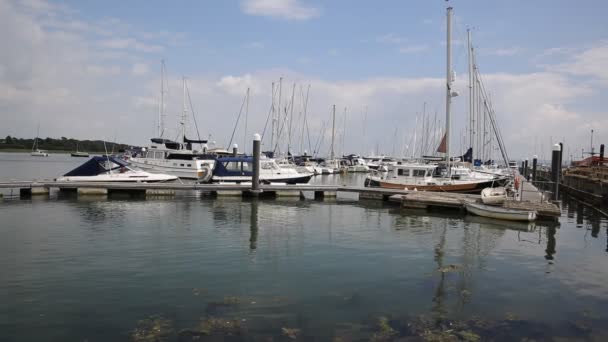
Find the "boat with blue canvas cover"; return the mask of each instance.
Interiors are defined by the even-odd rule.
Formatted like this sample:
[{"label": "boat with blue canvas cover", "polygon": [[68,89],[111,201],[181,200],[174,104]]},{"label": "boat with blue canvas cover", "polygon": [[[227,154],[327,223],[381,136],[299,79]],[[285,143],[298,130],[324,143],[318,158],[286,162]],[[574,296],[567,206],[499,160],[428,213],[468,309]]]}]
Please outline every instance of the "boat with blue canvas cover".
[{"label": "boat with blue canvas cover", "polygon": [[176,180],[176,176],[164,174],[158,174],[150,173],[133,168],[126,162],[117,158],[109,156],[95,156],[83,164],[62,176],[56,179],[56,181],[63,182],[164,182]]},{"label": "boat with blue canvas cover", "polygon": [[[253,157],[249,156],[238,156],[236,157],[228,157],[214,158],[215,162],[215,166],[213,170],[213,175],[210,182],[219,183],[244,183],[252,181],[253,171]],[[309,173],[300,173],[294,168],[281,168],[274,159],[261,158],[260,161],[260,173],[259,178],[261,183],[280,183],[293,184],[308,183],[313,175]]]}]

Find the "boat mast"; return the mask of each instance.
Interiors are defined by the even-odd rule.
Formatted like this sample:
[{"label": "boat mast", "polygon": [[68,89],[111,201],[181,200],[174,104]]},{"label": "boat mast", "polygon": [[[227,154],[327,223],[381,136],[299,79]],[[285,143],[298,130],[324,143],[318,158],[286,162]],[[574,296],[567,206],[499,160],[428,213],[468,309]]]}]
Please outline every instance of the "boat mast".
[{"label": "boat mast", "polygon": [[469,92],[469,147],[473,148],[474,142],[474,122],[475,122],[474,118],[473,95],[473,69],[472,62],[471,39],[471,33],[470,29],[467,29],[468,62],[469,84],[468,83]]},{"label": "boat mast", "polygon": [[450,111],[451,99],[452,95],[451,90],[452,77],[451,72],[451,23],[452,7],[447,7],[447,18],[446,57],[446,125],[446,130],[445,134],[446,142],[446,158],[447,162],[448,178],[450,175],[450,135],[451,115]]},{"label": "boat mast", "polygon": [[271,137],[270,146],[273,150],[274,148],[275,118],[275,105],[274,107],[275,101],[274,97],[275,95],[275,84],[276,83],[272,82],[271,99]]},{"label": "boat mast", "polygon": [[160,100],[159,104],[158,123],[158,127],[157,125],[158,133],[158,137],[162,137],[164,129],[163,127],[164,105],[164,78],[165,66],[164,59],[161,59],[161,73]]},{"label": "boat mast", "polygon": [[186,79],[187,78],[183,77],[183,108],[181,122],[180,121],[181,127],[181,134],[183,141],[184,142],[185,142],[186,136],[186,124],[185,126],[187,116],[186,97]]},{"label": "boat mast", "polygon": [[334,144],[335,126],[335,111],[336,107],[337,106],[333,105],[332,118],[332,132],[331,145],[330,160],[333,160],[334,158]]}]

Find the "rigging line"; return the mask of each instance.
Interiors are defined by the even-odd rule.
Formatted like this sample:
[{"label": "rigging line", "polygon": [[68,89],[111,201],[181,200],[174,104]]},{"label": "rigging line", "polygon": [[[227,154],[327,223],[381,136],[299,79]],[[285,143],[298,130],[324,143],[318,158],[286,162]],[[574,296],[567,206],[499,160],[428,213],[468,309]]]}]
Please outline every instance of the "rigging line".
[{"label": "rigging line", "polygon": [[236,122],[231,136],[230,141],[227,148],[230,148],[231,145],[237,128],[238,127],[238,123],[240,119],[242,112],[243,108],[245,104],[246,97],[245,97],[241,106]]},{"label": "rigging line", "polygon": [[190,95],[189,90],[189,88],[186,83],[186,91],[192,113],[193,119],[195,125],[196,133],[197,131],[197,136],[199,141],[201,140],[196,118],[193,106]]},{"label": "rigging line", "polygon": [[262,134],[262,138],[261,136],[262,141],[263,141],[270,117],[274,110],[274,97],[276,94],[277,90],[273,88],[271,92],[272,94],[271,105],[269,109],[269,113],[268,113],[267,117]]}]

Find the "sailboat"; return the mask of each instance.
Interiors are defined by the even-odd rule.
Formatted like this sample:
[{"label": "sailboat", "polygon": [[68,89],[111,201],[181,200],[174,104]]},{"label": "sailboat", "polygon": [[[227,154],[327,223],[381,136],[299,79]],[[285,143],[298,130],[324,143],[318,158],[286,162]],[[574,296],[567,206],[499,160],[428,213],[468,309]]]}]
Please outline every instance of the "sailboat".
[{"label": "sailboat", "polygon": [[39,146],[38,142],[39,132],[39,126],[38,124],[37,134],[32,147],[31,156],[42,157],[48,157],[48,152],[44,150],[41,150],[37,147]]},{"label": "sailboat", "polygon": [[335,159],[334,151],[335,133],[335,113],[336,107],[337,106],[333,105],[332,110],[332,133],[331,137],[330,158],[321,162],[315,169],[315,173],[320,174],[330,174],[339,173],[341,167],[340,160]]},{"label": "sailboat", "polygon": [[89,157],[89,154],[87,152],[79,151],[78,146],[78,142],[77,144],[76,151],[71,153],[71,156],[74,157]]},{"label": "sailboat", "polygon": [[445,133],[437,151],[445,154],[445,160],[443,164],[408,163],[392,166],[389,173],[385,175],[374,174],[367,177],[364,186],[398,189],[404,189],[426,191],[457,192],[466,193],[480,193],[484,188],[502,186],[508,181],[507,177],[502,177],[491,174],[483,174],[454,167],[455,162],[450,156],[451,101],[458,93],[452,90],[453,76],[451,64],[451,29],[452,7],[447,7],[447,45],[446,100],[446,126]]}]

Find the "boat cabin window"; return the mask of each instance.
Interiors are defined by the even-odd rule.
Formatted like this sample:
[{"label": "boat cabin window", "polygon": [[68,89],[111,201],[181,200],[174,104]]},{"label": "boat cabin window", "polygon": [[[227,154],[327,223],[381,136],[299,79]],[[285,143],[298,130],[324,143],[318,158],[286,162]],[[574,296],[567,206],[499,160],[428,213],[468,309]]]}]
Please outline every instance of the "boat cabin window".
[{"label": "boat cabin window", "polygon": [[247,172],[251,172],[253,171],[253,167],[252,163],[244,162],[242,164],[242,171]]},{"label": "boat cabin window", "polygon": [[426,173],[426,170],[424,170],[414,169],[413,172],[413,177],[424,177]]},{"label": "boat cabin window", "polygon": [[224,162],[224,167],[229,171],[241,171],[241,167],[240,162]]},{"label": "boat cabin window", "polygon": [[410,175],[410,170],[408,169],[403,169],[399,168],[398,171],[398,175],[400,176],[404,176],[409,177]]},{"label": "boat cabin window", "polygon": [[275,164],[272,162],[262,162],[260,167],[263,169],[269,170],[276,169]]}]

